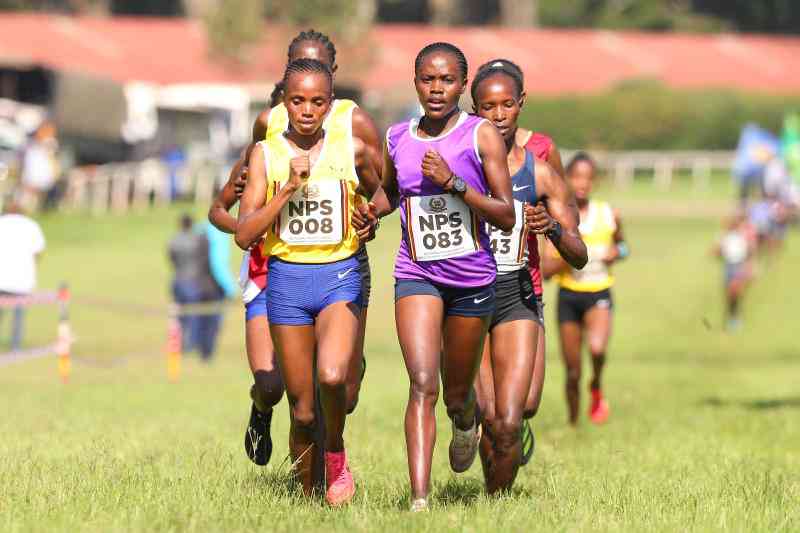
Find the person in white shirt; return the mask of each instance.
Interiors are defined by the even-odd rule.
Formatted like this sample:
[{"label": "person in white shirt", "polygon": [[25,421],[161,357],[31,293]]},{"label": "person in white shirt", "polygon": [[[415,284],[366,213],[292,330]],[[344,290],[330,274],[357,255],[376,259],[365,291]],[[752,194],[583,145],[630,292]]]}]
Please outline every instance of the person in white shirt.
[{"label": "person in white shirt", "polygon": [[[20,213],[16,205],[12,203],[6,206],[5,213],[0,216],[0,254],[3,258],[0,262],[0,296],[23,296],[31,293],[36,288],[36,266],[39,255],[45,250],[45,239],[39,224],[30,218]],[[23,334],[24,306],[15,306],[14,312],[10,345],[12,351],[20,350]],[[4,310],[0,306],[0,320]]]},{"label": "person in white shirt", "polygon": [[20,203],[30,211],[40,209],[50,190],[54,187],[60,171],[58,161],[58,144],[55,127],[51,121],[45,121],[37,129],[22,156]]}]

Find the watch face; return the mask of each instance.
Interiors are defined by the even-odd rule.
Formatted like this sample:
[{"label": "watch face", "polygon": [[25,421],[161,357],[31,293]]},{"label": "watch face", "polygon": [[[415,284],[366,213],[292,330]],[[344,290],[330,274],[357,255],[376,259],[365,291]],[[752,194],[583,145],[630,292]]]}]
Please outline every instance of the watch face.
[{"label": "watch face", "polygon": [[458,192],[462,193],[466,191],[466,184],[462,178],[458,177],[456,177],[453,184],[453,189]]}]

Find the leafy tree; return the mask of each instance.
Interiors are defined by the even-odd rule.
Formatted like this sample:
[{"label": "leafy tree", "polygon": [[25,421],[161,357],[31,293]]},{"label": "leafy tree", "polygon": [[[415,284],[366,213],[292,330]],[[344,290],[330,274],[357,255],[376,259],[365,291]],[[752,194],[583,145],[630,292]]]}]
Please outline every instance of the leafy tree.
[{"label": "leafy tree", "polygon": [[246,47],[258,41],[263,30],[264,20],[264,9],[263,2],[259,0],[220,0],[215,9],[211,9],[205,17],[205,23],[211,55],[239,61],[244,61]]}]

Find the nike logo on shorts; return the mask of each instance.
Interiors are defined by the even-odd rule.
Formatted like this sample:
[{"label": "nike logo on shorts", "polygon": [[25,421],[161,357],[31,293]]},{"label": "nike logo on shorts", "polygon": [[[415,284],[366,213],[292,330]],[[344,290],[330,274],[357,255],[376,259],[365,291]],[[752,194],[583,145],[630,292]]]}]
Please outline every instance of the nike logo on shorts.
[{"label": "nike logo on shorts", "polygon": [[526,296],[523,298],[526,300],[528,300],[532,298],[533,294],[530,294]]},{"label": "nike logo on shorts", "polygon": [[351,267],[343,272],[339,272],[337,273],[338,279],[342,279],[346,276],[352,271],[354,270],[354,267]]},{"label": "nike logo on shorts", "polygon": [[489,299],[492,296],[488,296],[481,299],[475,298],[473,300],[474,304],[479,304]]},{"label": "nike logo on shorts", "polygon": [[521,191],[530,187],[530,185],[519,187],[515,185],[513,185],[512,188],[513,192],[517,192]]}]

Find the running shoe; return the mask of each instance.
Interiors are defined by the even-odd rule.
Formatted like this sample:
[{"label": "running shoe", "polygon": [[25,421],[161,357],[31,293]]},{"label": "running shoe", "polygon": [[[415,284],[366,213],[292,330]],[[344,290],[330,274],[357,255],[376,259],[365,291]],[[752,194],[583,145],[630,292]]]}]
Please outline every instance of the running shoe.
[{"label": "running shoe", "polygon": [[481,436],[481,428],[474,420],[472,427],[466,430],[460,430],[453,421],[452,426],[452,438],[449,447],[449,459],[452,470],[457,473],[462,473],[468,470],[474,461],[478,450],[478,446]]},{"label": "running shoe", "polygon": [[521,431],[522,456],[520,464],[522,466],[526,465],[532,457],[535,449],[535,438],[529,420],[523,420]]},{"label": "running shoe", "polygon": [[252,462],[260,466],[265,466],[270,461],[273,446],[270,431],[273,410],[271,409],[265,413],[259,411],[254,402],[251,407],[251,412],[250,417],[246,431],[244,441],[245,448],[247,455]]},{"label": "running shoe", "polygon": [[412,500],[410,508],[410,512],[414,513],[425,512],[429,511],[428,502],[426,498],[420,498]]},{"label": "running shoe", "polygon": [[327,484],[326,499],[329,504],[333,506],[339,506],[348,503],[354,495],[355,491],[355,487],[352,474],[348,468],[345,451],[339,452],[325,452],[326,480]]},{"label": "running shoe", "polygon": [[599,425],[606,422],[610,413],[610,409],[608,404],[603,397],[601,389],[591,389],[592,400],[589,413],[590,420],[594,423]]}]

